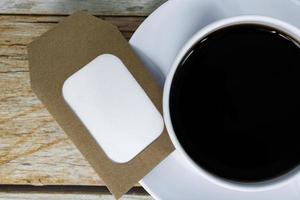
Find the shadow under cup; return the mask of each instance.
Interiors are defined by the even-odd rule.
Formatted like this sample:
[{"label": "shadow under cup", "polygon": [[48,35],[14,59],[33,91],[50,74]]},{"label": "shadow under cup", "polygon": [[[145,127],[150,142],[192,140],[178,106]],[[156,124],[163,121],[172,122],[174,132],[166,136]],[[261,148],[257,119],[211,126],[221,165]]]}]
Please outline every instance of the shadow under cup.
[{"label": "shadow under cup", "polygon": [[270,27],[260,25],[244,24],[242,25],[234,25],[217,30],[199,41],[188,51],[176,69],[171,85],[169,100],[169,105],[171,121],[174,131],[179,142],[185,151],[195,163],[208,172],[218,177],[241,182],[252,182],[263,181],[278,177],[294,169],[300,162],[300,47],[299,42],[282,32]]}]

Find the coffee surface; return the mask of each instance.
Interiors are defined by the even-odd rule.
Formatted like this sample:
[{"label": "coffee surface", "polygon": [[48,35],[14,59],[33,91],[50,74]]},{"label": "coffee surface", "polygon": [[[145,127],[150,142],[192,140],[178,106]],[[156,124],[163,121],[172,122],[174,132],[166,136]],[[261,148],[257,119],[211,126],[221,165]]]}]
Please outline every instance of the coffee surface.
[{"label": "coffee surface", "polygon": [[277,177],[289,171],[299,165],[300,161],[300,45],[284,34],[270,28],[256,25],[237,25],[219,30],[211,34],[194,45],[182,60],[176,72],[171,86],[170,99],[170,112],[172,124],[179,141],[187,153],[201,168],[219,177],[236,181],[248,182],[261,181]]}]

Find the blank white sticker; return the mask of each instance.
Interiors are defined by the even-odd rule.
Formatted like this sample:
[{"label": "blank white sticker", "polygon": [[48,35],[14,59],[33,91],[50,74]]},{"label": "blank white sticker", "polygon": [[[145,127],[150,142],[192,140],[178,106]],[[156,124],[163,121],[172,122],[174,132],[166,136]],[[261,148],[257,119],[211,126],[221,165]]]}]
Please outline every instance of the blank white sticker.
[{"label": "blank white sticker", "polygon": [[155,140],[162,132],[164,128],[163,118],[144,91],[118,57],[110,54],[105,54],[99,56],[74,74],[65,81],[62,90],[64,99],[89,131],[90,133],[98,143],[109,158],[115,162],[120,163],[128,162]]}]

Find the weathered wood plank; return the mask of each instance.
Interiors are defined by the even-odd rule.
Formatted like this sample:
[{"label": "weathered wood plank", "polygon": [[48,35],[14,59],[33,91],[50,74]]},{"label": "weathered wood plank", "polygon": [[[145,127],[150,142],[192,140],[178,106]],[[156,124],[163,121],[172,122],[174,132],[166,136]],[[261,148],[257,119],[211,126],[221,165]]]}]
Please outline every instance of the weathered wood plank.
[{"label": "weathered wood plank", "polygon": [[97,15],[137,16],[147,16],[155,9],[167,0],[52,0],[48,1],[42,0],[0,0],[0,14],[36,14],[59,15],[63,15],[70,14],[77,10],[86,11],[92,14]]},{"label": "weathered wood plank", "polygon": [[104,185],[101,180],[67,137],[30,89],[29,76],[28,72],[16,72],[12,73],[0,73],[0,168],[0,184],[23,184],[44,185],[57,184]]},{"label": "weathered wood plank", "polygon": [[[54,194],[28,193],[21,193],[18,192],[14,193],[0,193],[0,200],[42,200],[40,199],[47,200],[97,200],[115,200],[115,198],[111,195],[105,194],[107,195],[89,194]],[[125,195],[119,200],[152,200],[154,199],[149,196],[144,196],[138,195],[140,196],[130,195]]]},{"label": "weathered wood plank", "polygon": [[[28,71],[27,58],[26,45],[30,43],[32,40],[48,30],[53,27],[60,21],[66,17],[40,16],[0,16],[0,72],[15,71]],[[117,26],[126,38],[129,39],[138,26],[141,24],[145,17],[100,17],[103,19],[108,21]]]},{"label": "weathered wood plank", "polygon": [[[0,184],[21,184],[44,185],[104,185],[103,183],[80,153],[57,124],[31,90],[30,88],[28,67],[26,45],[35,38],[51,28],[58,22],[64,19],[64,17],[40,16],[0,16]],[[129,38],[138,25],[145,19],[141,17],[107,17],[103,18],[118,26],[124,35]],[[18,198],[12,196],[6,198]]]},{"label": "weathered wood plank", "polygon": [[[18,192],[14,193],[0,193],[0,200],[42,200],[40,199],[47,200],[97,200],[115,200],[115,198],[111,195],[105,194],[107,195],[89,194],[54,194],[28,193],[21,193]],[[152,200],[154,199],[149,196],[145,196],[125,195],[119,200]]]},{"label": "weathered wood plank", "polygon": [[[101,190],[97,191],[91,191],[87,189],[88,190],[80,191],[74,191],[76,190],[69,191],[68,189],[66,192],[64,187],[62,187],[59,191],[55,191],[51,190],[45,191],[36,190],[32,191],[24,190],[15,190],[15,189],[8,191],[0,191],[0,200],[41,200],[39,199],[48,200],[58,200],[56,199],[63,200],[114,200],[113,196],[111,195],[107,192],[103,191],[99,188]],[[153,200],[153,198],[145,193],[128,193],[130,194],[126,194],[119,199],[121,200]]]}]

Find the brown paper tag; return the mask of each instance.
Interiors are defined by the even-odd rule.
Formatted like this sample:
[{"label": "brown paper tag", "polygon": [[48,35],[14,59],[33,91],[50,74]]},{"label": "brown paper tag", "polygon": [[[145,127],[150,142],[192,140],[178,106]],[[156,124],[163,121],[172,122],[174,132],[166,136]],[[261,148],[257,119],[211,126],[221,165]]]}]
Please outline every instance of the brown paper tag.
[{"label": "brown paper tag", "polygon": [[62,86],[65,80],[96,57],[105,53],[110,53],[117,56],[121,59],[152,101],[159,111],[162,113],[162,92],[159,86],[155,82],[152,76],[143,66],[117,28],[109,23],[82,12],[77,12],[60,23],[53,29],[49,31],[33,42],[28,47],[31,84],[33,90],[56,120],[62,128],[68,135],[105,183],[111,192],[118,198],[126,192],[175,149],[166,131],[166,130],[150,145],[129,162],[120,164],[114,162],[109,159],[81,122],[74,114],[64,100],[62,96]]}]

